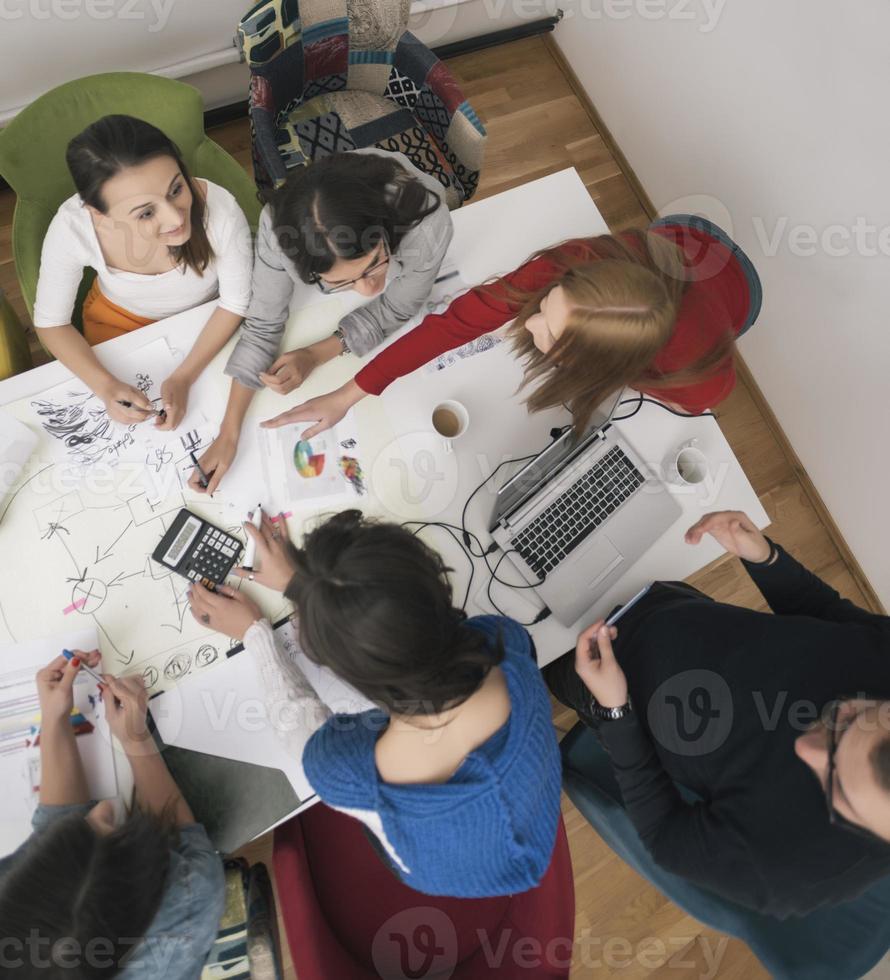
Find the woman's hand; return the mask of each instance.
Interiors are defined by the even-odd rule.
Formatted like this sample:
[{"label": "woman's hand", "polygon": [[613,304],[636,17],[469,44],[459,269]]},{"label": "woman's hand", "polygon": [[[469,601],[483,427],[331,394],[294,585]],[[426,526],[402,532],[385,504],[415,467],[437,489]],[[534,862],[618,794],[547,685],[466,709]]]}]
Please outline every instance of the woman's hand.
[{"label": "woman's hand", "polygon": [[579,635],[576,650],[576,670],[587,688],[598,704],[606,708],[622,707],[628,700],[628,687],[625,674],[615,658],[611,641],[617,637],[617,628],[605,626],[604,620],[598,620]]},{"label": "woman's hand", "polygon": [[[126,384],[115,378],[96,393],[103,402],[108,415],[113,421],[126,425],[142,422],[157,414],[155,409],[151,402],[142,391],[131,385]],[[120,402],[128,402],[133,407],[126,407]]]},{"label": "woman's hand", "polygon": [[41,727],[63,720],[67,721],[73,707],[73,685],[83,663],[95,668],[100,659],[99,651],[95,650],[87,652],[76,650],[74,659],[70,660],[60,655],[35,674],[41,717]]},{"label": "woman's hand", "polygon": [[353,380],[333,392],[309,400],[260,424],[265,428],[275,428],[298,422],[314,421],[318,423],[306,429],[302,434],[302,439],[310,439],[315,435],[332,427],[343,418],[350,408],[366,394]]},{"label": "woman's hand", "polygon": [[320,363],[311,347],[289,351],[281,355],[271,366],[268,372],[261,372],[258,377],[268,389],[282,395],[288,394],[303,383]]},{"label": "woman's hand", "polygon": [[227,586],[219,585],[214,593],[197,583],[193,583],[189,591],[189,600],[192,614],[197,621],[207,628],[241,641],[249,627],[264,616],[257,604],[247,596]]},{"label": "woman's hand", "polygon": [[200,456],[199,461],[201,468],[208,477],[208,484],[203,487],[203,480],[197,468],[193,470],[188,482],[189,488],[198,493],[207,493],[212,496],[233,461],[237,451],[238,437],[222,431],[204,453]]},{"label": "woman's hand", "polygon": [[253,570],[239,566],[233,569],[233,573],[279,592],[284,592],[296,568],[293,546],[287,537],[283,514],[279,516],[276,524],[264,513],[262,517],[261,529],[256,529],[251,522],[244,522],[245,532],[256,541],[256,559]]},{"label": "woman's hand", "polygon": [[155,424],[159,430],[175,430],[184,417],[187,409],[189,392],[191,384],[190,380],[178,372],[174,372],[161,384],[161,392],[162,406],[164,414],[158,416],[158,420]]},{"label": "woman's hand", "polygon": [[151,739],[147,723],[148,694],[142,676],[137,674],[118,677],[104,673],[101,687],[107,722],[112,733],[118,740],[126,751]]},{"label": "woman's hand", "polygon": [[759,563],[764,562],[769,558],[771,551],[770,543],[745,513],[736,511],[724,511],[707,514],[686,532],[685,539],[688,544],[696,545],[700,542],[703,535],[709,533],[729,553],[748,561]]}]

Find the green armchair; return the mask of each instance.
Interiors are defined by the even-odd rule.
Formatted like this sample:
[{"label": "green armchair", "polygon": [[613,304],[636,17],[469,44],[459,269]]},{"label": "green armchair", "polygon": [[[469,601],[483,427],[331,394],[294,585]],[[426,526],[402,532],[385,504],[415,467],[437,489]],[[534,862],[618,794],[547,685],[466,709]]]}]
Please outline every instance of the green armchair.
[{"label": "green armchair", "polygon": [[29,369],[33,366],[26,335],[22,325],[2,289],[0,289],[0,381]]},{"label": "green armchair", "polygon": [[[22,292],[29,314],[33,313],[42,244],[48,225],[61,203],[75,192],[65,161],[66,143],[90,124],[104,115],[122,113],[142,118],[164,131],[178,146],[193,174],[225,187],[236,197],[250,224],[255,230],[261,206],[252,180],[230,155],[204,133],[202,98],[197,89],[183,83],[150,74],[121,72],[89,76],[61,85],[42,96],[21,112],[0,132],[0,172],[17,195],[12,234],[13,255]],[[80,306],[93,277],[91,270],[85,275],[75,312],[75,322],[79,327]]]}]

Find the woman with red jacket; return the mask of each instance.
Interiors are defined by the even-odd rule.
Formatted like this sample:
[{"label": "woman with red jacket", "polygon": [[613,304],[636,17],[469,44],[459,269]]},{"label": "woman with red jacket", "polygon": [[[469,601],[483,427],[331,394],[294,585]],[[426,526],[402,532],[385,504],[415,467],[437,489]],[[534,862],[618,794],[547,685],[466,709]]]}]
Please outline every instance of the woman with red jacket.
[{"label": "woman with red jacket", "polygon": [[365,394],[379,395],[389,384],[449,350],[514,321],[508,330],[516,352],[525,359],[525,384],[536,383],[526,401],[531,412],[566,404],[580,433],[585,428],[596,406],[625,384],[690,413],[700,413],[724,400],[735,386],[734,340],[752,325],[760,310],[762,294],[759,278],[750,260],[722,230],[700,216],[676,215],[661,219],[645,230],[571,240],[541,252],[513,272],[471,290],[454,300],[443,313],[429,315],[414,329],[370,360],[351,381],[329,394],[314,398],[262,424],[267,427],[317,420],[305,438],[334,425]]}]

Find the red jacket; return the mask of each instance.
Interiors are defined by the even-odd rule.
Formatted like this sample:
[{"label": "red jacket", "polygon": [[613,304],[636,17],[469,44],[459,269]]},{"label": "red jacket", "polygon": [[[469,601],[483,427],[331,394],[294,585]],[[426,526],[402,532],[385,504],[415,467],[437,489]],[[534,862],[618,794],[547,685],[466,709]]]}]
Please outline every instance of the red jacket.
[{"label": "red jacket", "polygon": [[[672,336],[651,365],[657,373],[673,372],[693,363],[719,342],[728,330],[737,335],[744,325],[750,306],[750,290],[743,268],[727,247],[701,230],[671,224],[650,229],[676,243],[686,255],[692,279],[684,294]],[[531,261],[493,283],[483,287],[476,287],[454,300],[443,313],[428,315],[417,327],[373,358],[356,376],[357,385],[369,394],[379,394],[393,381],[413,371],[442,354],[505,324],[516,317],[519,309],[508,301],[501,283],[506,282],[524,291],[535,291],[554,281],[558,271],[546,256]],[[731,357],[716,372],[700,383],[676,388],[647,389],[643,378],[636,387],[662,400],[675,403],[696,414],[719,403],[729,395],[736,381]],[[566,251],[588,254],[589,240],[581,239],[566,243]]]}]

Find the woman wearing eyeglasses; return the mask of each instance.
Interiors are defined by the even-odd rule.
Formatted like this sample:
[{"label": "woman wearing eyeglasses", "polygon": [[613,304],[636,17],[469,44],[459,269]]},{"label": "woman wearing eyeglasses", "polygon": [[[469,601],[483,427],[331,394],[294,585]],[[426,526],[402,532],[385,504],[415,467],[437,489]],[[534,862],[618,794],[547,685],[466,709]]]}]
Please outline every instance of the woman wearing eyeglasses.
[{"label": "woman wearing eyeglasses", "polygon": [[[261,214],[257,238],[251,301],[241,335],[225,369],[232,379],[227,407],[218,438],[199,460],[209,478],[206,488],[197,469],[190,482],[192,489],[213,493],[234,458],[243,421],[254,392],[263,387],[284,395],[300,385],[316,367],[344,353],[366,354],[419,311],[432,288],[452,236],[451,219],[437,180],[417,169],[404,155],[369,148],[331,155],[293,173]],[[371,301],[344,316],[333,334],[311,345],[280,353],[280,346],[294,288],[300,282],[315,286],[322,295],[354,291]]]}]

